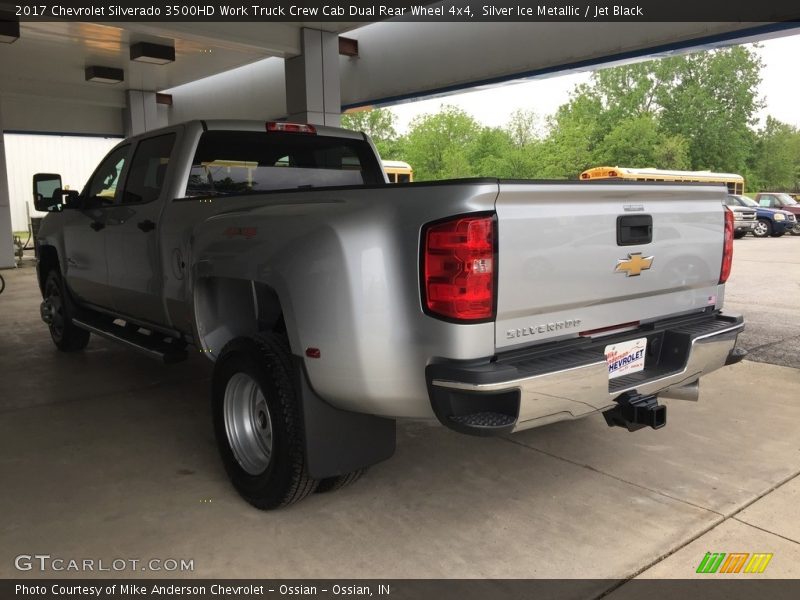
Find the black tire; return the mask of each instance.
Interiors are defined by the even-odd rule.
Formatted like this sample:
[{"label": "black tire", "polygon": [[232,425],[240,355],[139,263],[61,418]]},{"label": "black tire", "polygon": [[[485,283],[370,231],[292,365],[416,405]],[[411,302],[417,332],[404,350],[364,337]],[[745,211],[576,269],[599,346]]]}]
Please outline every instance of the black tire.
[{"label": "black tire", "polygon": [[358,469],[344,475],[321,479],[316,490],[317,493],[325,493],[335,491],[341,489],[358,481],[367,469]]},{"label": "black tire", "polygon": [[5,281],[1,274],[0,277],[0,292],[1,294],[4,290],[5,288]]},{"label": "black tire", "polygon": [[746,234],[746,232],[734,232],[734,238],[737,239],[742,239]]},{"label": "black tire", "polygon": [[800,222],[797,223],[790,231],[791,235],[798,236],[800,236]]},{"label": "black tire", "polygon": [[[303,421],[299,404],[299,394],[295,386],[295,370],[285,338],[272,334],[258,334],[257,336],[236,338],[224,347],[215,365],[212,380],[212,411],[216,440],[225,469],[235,488],[246,501],[262,510],[276,509],[290,505],[306,497],[316,489],[318,481],[310,477],[306,471]],[[248,461],[237,457],[236,443],[242,456],[242,441],[258,446],[258,421],[251,415],[250,430],[236,429],[230,408],[234,391],[229,392],[228,411],[226,419],[226,390],[230,387],[235,390],[235,381],[253,381],[267,410],[270,450],[263,470],[253,469],[253,462],[247,470]],[[233,433],[229,434],[229,427],[233,427]]]},{"label": "black tire", "polygon": [[762,238],[769,237],[772,233],[772,225],[769,220],[764,218],[758,219],[755,228],[751,231],[755,237]]},{"label": "black tire", "polygon": [[46,275],[44,290],[44,298],[51,308],[51,321],[48,326],[52,340],[58,349],[64,352],[75,352],[85,349],[90,339],[90,332],[77,327],[72,323],[73,311],[73,305],[60,274],[57,269],[51,269]]}]

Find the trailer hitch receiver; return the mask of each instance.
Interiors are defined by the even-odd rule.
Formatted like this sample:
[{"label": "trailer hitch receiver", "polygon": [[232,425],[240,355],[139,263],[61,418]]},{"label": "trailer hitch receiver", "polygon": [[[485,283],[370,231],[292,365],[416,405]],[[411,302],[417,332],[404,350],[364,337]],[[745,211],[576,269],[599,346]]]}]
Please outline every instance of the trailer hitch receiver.
[{"label": "trailer hitch receiver", "polygon": [[617,406],[604,412],[603,414],[607,424],[611,427],[616,426],[625,428],[632,432],[648,426],[654,429],[660,429],[666,425],[666,406],[658,404],[657,395],[642,396],[633,391],[624,393],[616,399]]}]

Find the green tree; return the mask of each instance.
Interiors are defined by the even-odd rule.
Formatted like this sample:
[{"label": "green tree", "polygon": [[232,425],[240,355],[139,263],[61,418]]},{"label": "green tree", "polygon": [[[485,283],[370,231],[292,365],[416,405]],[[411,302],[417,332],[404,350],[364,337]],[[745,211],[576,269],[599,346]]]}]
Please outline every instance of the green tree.
[{"label": "green tree", "polygon": [[539,137],[537,133],[538,125],[538,119],[536,115],[533,111],[524,109],[516,109],[512,113],[506,126],[505,130],[514,146],[518,148],[527,146],[537,141]]},{"label": "green tree", "polygon": [[689,143],[681,134],[673,135],[662,134],[659,145],[655,148],[653,164],[659,165],[659,168],[681,170],[691,170],[691,165],[689,155]]},{"label": "green tree", "polygon": [[656,119],[649,112],[644,114],[619,121],[605,136],[594,154],[597,162],[607,165],[617,165],[643,167],[656,166],[655,157],[655,151],[659,144],[661,136]]},{"label": "green tree", "polygon": [[656,116],[660,110],[659,99],[674,79],[674,63],[662,60],[654,60],[600,70],[593,73],[591,87],[585,88],[584,92],[594,98],[602,108],[597,116],[602,130],[609,131],[624,121],[645,116]]},{"label": "green tree", "polygon": [[757,138],[753,174],[759,189],[784,190],[797,190],[800,177],[800,132],[797,128],[768,116],[763,129],[757,133]]},{"label": "green tree", "polygon": [[476,173],[475,165],[470,161],[470,152],[482,130],[479,124],[463,110],[450,105],[442,107],[439,113],[420,115],[412,121],[406,138],[402,159],[410,163],[415,172],[415,179],[421,181],[470,176]]},{"label": "green tree", "polygon": [[687,140],[691,168],[735,172],[744,170],[751,151],[752,128],[756,121],[756,113],[763,106],[757,94],[762,63],[755,53],[741,46],[699,53],[684,57],[668,59],[672,74],[671,83],[660,90],[658,101],[661,107],[660,123],[663,130],[672,135],[679,135]]},{"label": "green tree", "polygon": [[570,101],[559,109],[551,123],[547,144],[553,154],[547,167],[551,175],[574,177],[583,164],[611,163],[635,167],[650,165],[659,168],[680,168],[743,171],[751,155],[755,114],[761,106],[757,93],[761,64],[757,55],[744,47],[735,47],[609,68],[595,72],[590,83],[577,86]]},{"label": "green tree", "polygon": [[401,159],[402,147],[402,140],[396,131],[396,117],[393,112],[387,109],[374,108],[343,114],[341,119],[342,127],[349,129],[366,133],[373,141],[383,159]]},{"label": "green tree", "polygon": [[596,161],[595,155],[597,146],[603,136],[598,117],[602,111],[600,99],[584,84],[576,88],[569,102],[558,109],[555,115],[548,119],[549,132],[540,149],[537,158],[539,176],[544,178],[561,179],[575,179],[585,169],[595,165]]},{"label": "green tree", "polygon": [[657,119],[651,114],[646,113],[641,115],[620,121],[603,139],[595,153],[596,162],[611,166],[651,167],[667,169],[685,169],[689,168],[688,145],[685,139],[680,135],[670,136],[659,130]]}]

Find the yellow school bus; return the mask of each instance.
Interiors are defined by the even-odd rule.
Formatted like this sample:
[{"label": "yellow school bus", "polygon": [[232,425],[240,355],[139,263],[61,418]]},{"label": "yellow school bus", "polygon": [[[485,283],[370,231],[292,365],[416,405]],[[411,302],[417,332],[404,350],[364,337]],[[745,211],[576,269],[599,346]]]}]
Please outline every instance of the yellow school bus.
[{"label": "yellow school bus", "polygon": [[413,170],[409,164],[403,161],[383,160],[382,162],[383,168],[386,173],[390,183],[407,183],[413,181]]},{"label": "yellow school bus", "polygon": [[624,180],[647,181],[692,182],[717,183],[725,184],[730,194],[744,194],[744,179],[741,175],[729,173],[718,173],[707,171],[690,171],[668,170],[649,168],[635,169],[637,168],[609,167],[605,166],[588,169],[580,174],[580,180],[584,181],[600,179],[615,179]]}]

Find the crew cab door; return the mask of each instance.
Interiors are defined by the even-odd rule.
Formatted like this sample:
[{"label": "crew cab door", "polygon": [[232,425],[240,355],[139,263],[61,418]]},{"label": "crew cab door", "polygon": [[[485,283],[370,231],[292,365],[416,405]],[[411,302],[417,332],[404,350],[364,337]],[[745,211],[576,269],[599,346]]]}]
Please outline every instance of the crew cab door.
[{"label": "crew cab door", "polygon": [[119,196],[118,184],[126,166],[131,146],[126,144],[113,149],[103,160],[90,179],[80,196],[81,208],[63,211],[64,224],[63,229],[65,261],[62,266],[68,287],[83,303],[109,308],[113,307],[108,278],[108,271],[106,257],[106,240],[108,213],[113,207]]},{"label": "crew cab door", "polygon": [[158,227],[164,199],[165,184],[177,135],[176,131],[141,139],[134,148],[118,205],[110,212],[106,243],[108,260],[109,278],[113,302],[116,312],[155,324],[164,324],[166,320],[163,298],[163,280]]}]

